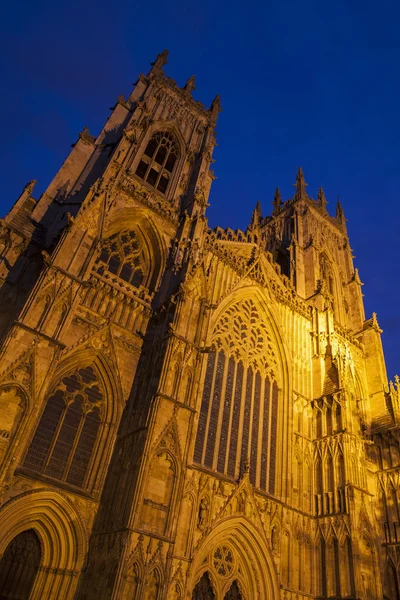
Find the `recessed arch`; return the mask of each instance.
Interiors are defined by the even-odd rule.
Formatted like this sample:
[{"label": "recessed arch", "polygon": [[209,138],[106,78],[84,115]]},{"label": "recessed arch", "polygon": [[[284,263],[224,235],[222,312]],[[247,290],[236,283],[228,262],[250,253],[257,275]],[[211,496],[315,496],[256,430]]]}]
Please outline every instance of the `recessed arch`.
[{"label": "recessed arch", "polygon": [[148,144],[153,136],[158,132],[166,132],[172,135],[175,139],[178,146],[179,154],[172,173],[171,179],[165,194],[166,197],[171,200],[173,198],[179,179],[179,175],[182,171],[186,156],[186,144],[180,129],[178,121],[174,119],[175,120],[171,120],[153,123],[149,126],[145,134],[140,142],[140,145],[132,162],[130,168],[133,173],[135,173]]},{"label": "recessed arch", "polygon": [[59,493],[49,489],[40,489],[20,495],[6,503],[0,510],[0,555],[2,555],[12,540],[25,530],[32,529],[40,540],[42,552],[41,571],[34,584],[31,600],[37,600],[46,596],[45,586],[58,586],[60,600],[71,596],[76,586],[88,549],[88,537],[86,529],[80,516],[71,502],[65,497]]},{"label": "recessed arch", "polygon": [[[68,356],[59,364],[52,377],[49,386],[43,392],[41,410],[33,427],[25,450],[22,468],[28,472],[37,471],[56,480],[64,480],[73,485],[84,488],[90,492],[101,489],[117,429],[123,409],[123,396],[120,383],[112,374],[109,359],[93,348],[78,351]],[[69,455],[65,458],[65,435],[59,444],[65,427],[69,427]],[[58,472],[61,467],[60,454],[63,450],[62,472]]]},{"label": "recessed arch", "polygon": [[205,355],[202,391],[196,438],[193,445],[193,461],[233,478],[237,478],[247,462],[250,468],[250,481],[256,487],[274,494],[288,483],[280,480],[281,463],[288,460],[288,455],[276,450],[285,446],[288,424],[285,410],[280,410],[280,406],[287,406],[290,391],[287,353],[278,328],[278,322],[271,313],[264,292],[257,286],[247,286],[231,294],[215,311],[211,317],[206,342],[209,352]]},{"label": "recessed arch", "polygon": [[[212,531],[203,541],[194,554],[192,566],[192,577],[189,583],[189,589],[193,590],[196,584],[205,572],[210,571],[218,589],[219,597],[223,597],[234,580],[239,580],[245,599],[260,600],[279,600],[279,587],[275,565],[264,537],[246,517],[226,517],[213,527]],[[231,573],[229,578],[221,578],[216,575],[210,558],[216,548],[225,544],[229,545],[235,555],[236,569]],[[240,565],[240,572],[237,570]]]},{"label": "recessed arch", "polygon": [[122,208],[114,212],[112,217],[103,232],[103,239],[107,239],[116,234],[124,230],[128,230],[137,231],[141,240],[149,271],[149,287],[154,290],[158,287],[162,274],[162,270],[166,260],[168,251],[166,242],[160,232],[160,228],[155,225],[148,211],[138,207],[133,208]]}]

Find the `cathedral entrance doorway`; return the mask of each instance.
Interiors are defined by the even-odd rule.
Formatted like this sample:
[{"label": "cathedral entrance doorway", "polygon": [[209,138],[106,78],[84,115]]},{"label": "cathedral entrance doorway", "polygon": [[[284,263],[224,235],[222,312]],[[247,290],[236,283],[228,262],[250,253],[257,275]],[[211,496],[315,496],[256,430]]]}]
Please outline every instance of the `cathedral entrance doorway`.
[{"label": "cathedral entrance doorway", "polygon": [[262,530],[244,516],[230,516],[221,520],[205,538],[195,555],[193,563],[194,577],[192,581],[192,591],[191,600],[277,600],[279,596],[279,589],[272,557]]},{"label": "cathedral entrance doorway", "polygon": [[41,560],[41,546],[37,535],[32,528],[23,532],[16,536],[10,543],[5,551],[3,556],[0,561],[0,600],[29,600],[33,586],[39,567]]}]

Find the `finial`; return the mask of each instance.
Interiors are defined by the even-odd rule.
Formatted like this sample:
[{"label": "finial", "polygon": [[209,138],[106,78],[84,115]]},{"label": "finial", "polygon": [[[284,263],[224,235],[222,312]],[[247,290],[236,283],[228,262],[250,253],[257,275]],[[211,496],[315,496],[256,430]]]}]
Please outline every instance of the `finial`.
[{"label": "finial", "polygon": [[165,49],[164,51],[157,55],[157,57],[155,61],[151,63],[152,68],[150,72],[150,73],[154,74],[162,71],[163,65],[167,64],[168,56],[168,49]]},{"label": "finial", "polygon": [[273,216],[279,214],[280,208],[282,205],[282,200],[281,196],[280,189],[278,186],[275,191],[273,202]]},{"label": "finial", "polygon": [[30,195],[31,194],[32,194],[34,188],[37,182],[37,180],[30,180],[24,187],[23,192],[24,192]]},{"label": "finial", "polygon": [[308,185],[305,181],[303,172],[301,166],[299,166],[297,171],[295,187],[296,187],[295,198],[297,200],[299,200],[307,198],[306,187]]},{"label": "finial", "polygon": [[195,77],[193,74],[186,82],[185,87],[184,85],[184,90],[189,93],[196,89],[195,84]]},{"label": "finial", "polygon": [[318,205],[322,210],[326,211],[327,200],[326,199],[325,194],[322,187],[320,187],[318,191],[318,202],[317,200]]},{"label": "finial", "polygon": [[220,97],[219,93],[217,95],[212,102],[209,110],[211,111],[211,119],[214,123],[217,120],[219,112],[221,112]]}]

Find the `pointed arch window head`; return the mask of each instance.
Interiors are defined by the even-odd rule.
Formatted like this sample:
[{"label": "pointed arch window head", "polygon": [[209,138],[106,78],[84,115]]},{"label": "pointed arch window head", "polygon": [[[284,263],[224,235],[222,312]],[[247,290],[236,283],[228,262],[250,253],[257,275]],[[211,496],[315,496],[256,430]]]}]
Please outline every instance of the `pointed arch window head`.
[{"label": "pointed arch window head", "polygon": [[170,132],[157,132],[153,135],[148,143],[136,170],[136,175],[161,192],[165,194],[168,188],[175,165],[179,155],[178,145],[174,137]]},{"label": "pointed arch window head", "polygon": [[54,390],[48,399],[43,413],[25,459],[24,466],[28,469],[71,484],[80,487],[85,487],[89,467],[95,447],[103,417],[104,407],[103,393],[97,375],[92,367],[85,367],[64,378]]},{"label": "pointed arch window head", "polygon": [[97,262],[99,274],[103,275],[106,270],[126,281],[136,287],[139,287],[143,282],[145,271],[145,263],[141,246],[136,232],[131,230],[123,230],[111,236],[103,241],[100,255]]}]

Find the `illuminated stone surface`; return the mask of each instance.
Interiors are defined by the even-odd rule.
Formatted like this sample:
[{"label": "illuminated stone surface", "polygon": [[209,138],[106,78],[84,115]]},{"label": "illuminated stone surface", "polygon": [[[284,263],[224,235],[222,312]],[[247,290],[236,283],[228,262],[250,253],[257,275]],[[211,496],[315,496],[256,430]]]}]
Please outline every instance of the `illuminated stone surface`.
[{"label": "illuminated stone surface", "polygon": [[0,597],[65,600],[224,599],[396,598],[399,524],[398,491],[400,395],[398,381],[388,385],[377,318],[365,319],[360,277],[354,268],[343,211],[339,204],[334,218],[328,214],[323,189],[311,200],[301,168],[297,174],[294,197],[284,202],[276,191],[272,216],[263,217],[258,203],[246,231],[209,229],[205,215],[213,173],[211,167],[219,98],[207,109],[192,99],[193,76],[182,90],[162,72],[168,55],[161,53],[147,76],[141,75],[128,101],[120,96],[101,134],[95,139],[85,128],[50,186],[37,202],[32,197],[34,182],[29,183],[0,226],[0,330],[2,345],[0,380],[0,556]]}]

